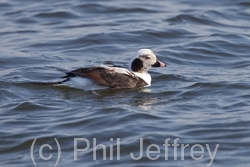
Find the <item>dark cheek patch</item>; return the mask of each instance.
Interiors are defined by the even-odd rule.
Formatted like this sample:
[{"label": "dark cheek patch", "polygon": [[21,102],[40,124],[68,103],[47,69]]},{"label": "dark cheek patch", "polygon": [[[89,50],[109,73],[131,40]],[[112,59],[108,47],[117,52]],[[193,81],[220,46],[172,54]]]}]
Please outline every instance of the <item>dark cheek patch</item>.
[{"label": "dark cheek patch", "polygon": [[133,72],[137,72],[141,70],[143,68],[143,64],[141,60],[137,58],[132,62],[131,67],[131,68]]}]

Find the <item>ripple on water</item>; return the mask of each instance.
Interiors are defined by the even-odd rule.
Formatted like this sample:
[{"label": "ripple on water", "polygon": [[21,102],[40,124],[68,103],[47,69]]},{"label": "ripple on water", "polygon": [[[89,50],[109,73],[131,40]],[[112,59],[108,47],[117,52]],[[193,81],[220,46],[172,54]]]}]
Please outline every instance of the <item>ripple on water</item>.
[{"label": "ripple on water", "polygon": [[58,11],[56,12],[40,13],[33,16],[34,17],[42,18],[46,18],[51,19],[55,18],[59,19],[57,18],[61,19],[59,18],[64,19],[71,19],[75,18],[74,19],[78,17],[78,16],[70,12]]},{"label": "ripple on water", "polygon": [[130,8],[125,8],[121,6],[113,6],[98,4],[95,3],[91,4],[86,4],[78,5],[73,8],[75,8],[80,11],[86,13],[93,13],[98,14],[102,13],[109,14],[119,14],[123,13],[124,14],[129,13],[127,14],[136,13],[153,13],[158,12],[160,11],[151,10],[144,7],[133,7],[135,8],[128,7]]}]

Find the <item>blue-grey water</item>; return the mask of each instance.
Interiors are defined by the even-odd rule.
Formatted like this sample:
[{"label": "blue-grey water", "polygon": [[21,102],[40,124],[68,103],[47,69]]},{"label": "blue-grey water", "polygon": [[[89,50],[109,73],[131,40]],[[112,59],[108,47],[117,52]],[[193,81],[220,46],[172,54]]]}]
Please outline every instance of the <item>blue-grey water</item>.
[{"label": "blue-grey water", "polygon": [[[115,1],[48,0],[39,1],[25,0],[0,0],[0,147],[0,167],[20,166],[24,167],[41,166],[88,166],[141,167],[162,166],[181,167],[185,166],[196,167],[208,166],[219,167],[229,166],[250,167],[250,2],[246,0],[212,0],[208,1],[186,0],[171,0],[141,1],[137,0]],[[153,50],[161,61],[167,64],[167,67],[149,70],[152,77],[152,86],[147,88],[127,90],[117,90],[85,91],[71,88],[24,84],[28,82],[40,82],[57,81],[68,71],[81,67],[103,64],[112,64],[127,66],[131,56],[140,48],[148,48]],[[140,158],[140,138],[143,138],[142,156]],[[106,146],[106,160],[103,160],[103,150],[102,146]],[[58,149],[57,141],[60,147],[61,153],[57,165]],[[97,145],[102,143],[95,152],[94,139]],[[172,145],[164,147],[165,140]],[[180,146],[173,147],[175,140]],[[183,145],[187,145],[183,153]]]}]

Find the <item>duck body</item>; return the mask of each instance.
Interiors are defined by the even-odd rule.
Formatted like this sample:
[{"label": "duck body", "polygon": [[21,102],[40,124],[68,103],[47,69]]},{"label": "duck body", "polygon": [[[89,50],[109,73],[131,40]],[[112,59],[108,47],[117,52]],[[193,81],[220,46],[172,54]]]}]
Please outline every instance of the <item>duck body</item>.
[{"label": "duck body", "polygon": [[151,85],[151,78],[150,74],[148,74],[147,70],[152,67],[162,67],[166,65],[159,61],[151,50],[147,49],[141,49],[136,52],[136,54],[131,58],[130,63],[129,70],[124,68],[114,66],[110,66],[104,65],[86,68],[81,68],[68,72],[63,78],[66,79],[60,83],[67,86],[87,90],[92,90],[108,88],[120,89],[131,88],[135,88],[149,86]]},{"label": "duck body", "polygon": [[[109,87],[112,88],[120,89],[129,88],[142,87],[150,84],[142,78],[138,76],[134,73],[124,68],[109,66],[95,66],[97,67],[83,68],[82,68],[66,73],[67,75],[62,78],[66,78],[63,82],[63,83],[68,86],[82,89],[101,89]],[[149,74],[150,80],[151,78]]]}]

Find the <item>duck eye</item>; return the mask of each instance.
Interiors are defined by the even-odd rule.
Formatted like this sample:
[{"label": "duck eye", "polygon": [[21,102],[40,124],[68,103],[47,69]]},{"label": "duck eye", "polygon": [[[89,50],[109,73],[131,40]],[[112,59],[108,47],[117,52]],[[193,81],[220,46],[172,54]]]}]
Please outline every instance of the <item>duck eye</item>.
[{"label": "duck eye", "polygon": [[150,57],[146,56],[145,59],[150,59]]}]

